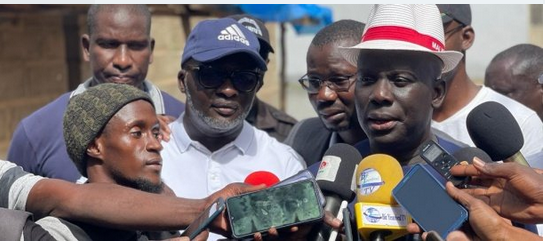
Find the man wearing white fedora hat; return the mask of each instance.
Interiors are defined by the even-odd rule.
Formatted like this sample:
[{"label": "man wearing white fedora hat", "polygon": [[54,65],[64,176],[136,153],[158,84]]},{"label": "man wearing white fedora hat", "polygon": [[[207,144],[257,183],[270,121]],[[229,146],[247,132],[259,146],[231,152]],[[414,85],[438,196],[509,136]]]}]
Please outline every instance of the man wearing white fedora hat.
[{"label": "man wearing white fedora hat", "polygon": [[445,51],[442,24],[438,9],[435,5],[375,5],[372,10],[360,43],[352,47],[342,48],[343,56],[351,63],[357,65],[358,71],[355,91],[356,99],[356,107],[359,122],[369,139],[355,145],[364,156],[374,153],[385,153],[395,157],[404,167],[423,162],[419,155],[419,146],[428,140],[435,140],[451,153],[462,147],[446,138],[432,133],[431,126],[432,111],[442,104],[446,91],[445,83],[441,78],[441,74],[452,70],[462,58],[462,53],[455,51]]}]

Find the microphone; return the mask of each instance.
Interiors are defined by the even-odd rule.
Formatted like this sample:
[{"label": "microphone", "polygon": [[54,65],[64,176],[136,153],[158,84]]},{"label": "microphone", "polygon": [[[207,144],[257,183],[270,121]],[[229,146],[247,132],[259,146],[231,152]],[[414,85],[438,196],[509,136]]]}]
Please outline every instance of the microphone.
[{"label": "microphone", "polygon": [[355,205],[356,220],[359,234],[363,239],[375,241],[393,240],[398,238],[407,234],[406,228],[407,224],[411,222],[411,218],[404,208],[399,205],[392,195],[392,191],[396,185],[400,182],[403,177],[403,171],[398,161],[394,158],[388,155],[382,154],[374,154],[366,157],[359,164],[356,172],[357,192],[357,202]]},{"label": "microphone", "polygon": [[460,149],[452,154],[460,163],[465,161],[469,164],[472,164],[474,156],[475,157],[477,157],[482,160],[486,163],[490,163],[494,161],[491,158],[487,153],[480,149],[475,147],[468,147]]},{"label": "microphone", "polygon": [[[338,218],[342,220],[342,209],[347,207],[349,201],[353,199],[355,195],[354,190],[355,190],[354,175],[357,163],[361,160],[361,153],[352,146],[341,142],[330,147],[325,153],[319,167],[316,177],[316,181],[322,192],[326,201],[325,210],[330,212]],[[337,232],[335,231],[331,232],[331,228],[321,225],[315,228],[310,240],[319,241],[325,241],[329,236],[329,240],[335,240]]]},{"label": "microphone", "polygon": [[274,174],[270,172],[266,171],[255,171],[257,172],[253,172],[246,177],[244,181],[244,183],[251,185],[259,185],[264,184],[267,186],[265,187],[270,187],[275,184],[279,182],[279,178]]},{"label": "microphone", "polygon": [[477,147],[483,150],[495,161],[505,161],[516,162],[523,165],[529,166],[528,162],[520,152],[520,150],[523,146],[524,140],[522,132],[518,124],[513,116],[506,107],[499,103],[490,101],[481,104],[474,108],[468,115],[466,122],[469,135]]}]

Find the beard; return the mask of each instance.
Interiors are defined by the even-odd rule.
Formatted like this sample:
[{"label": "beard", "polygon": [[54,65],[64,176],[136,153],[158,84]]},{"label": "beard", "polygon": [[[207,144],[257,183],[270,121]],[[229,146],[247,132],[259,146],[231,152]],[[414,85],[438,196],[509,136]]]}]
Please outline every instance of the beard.
[{"label": "beard", "polygon": [[146,179],[138,177],[133,179],[123,176],[120,172],[116,170],[112,170],[113,172],[113,177],[117,184],[123,186],[132,188],[140,190],[146,192],[158,194],[162,192],[163,190],[163,182],[161,181],[158,183],[154,183]]},{"label": "beard", "polygon": [[210,127],[210,131],[217,133],[223,133],[228,132],[241,125],[246,118],[249,113],[249,110],[244,111],[238,116],[232,120],[228,119],[216,118],[206,115],[203,111],[199,110],[194,106],[190,90],[186,90],[186,96],[187,98],[186,103],[189,107],[190,111],[196,115],[197,119],[201,121]]}]

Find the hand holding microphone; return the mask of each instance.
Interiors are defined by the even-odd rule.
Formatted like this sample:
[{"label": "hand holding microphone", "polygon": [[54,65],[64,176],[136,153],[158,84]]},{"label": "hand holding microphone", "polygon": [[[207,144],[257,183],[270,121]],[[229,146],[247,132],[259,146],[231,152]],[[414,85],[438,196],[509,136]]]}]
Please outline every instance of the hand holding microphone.
[{"label": "hand holding microphone", "polygon": [[456,166],[451,169],[451,174],[459,176],[474,176],[470,184],[477,186],[470,189],[464,189],[463,191],[483,201],[490,206],[503,217],[522,223],[542,223],[543,219],[543,175],[530,168],[511,162],[499,164],[492,163],[486,164],[478,158],[475,158],[472,165],[465,166],[461,165]]},{"label": "hand holding microphone", "polygon": [[[353,199],[354,195],[355,184],[353,184],[354,174],[357,164],[362,158],[360,153],[352,146],[343,143],[339,143],[330,147],[325,153],[316,176],[316,181],[326,199],[326,203],[324,210],[329,212],[338,219],[342,219],[342,209],[346,207],[348,203]],[[328,226],[321,226],[321,228],[316,227],[313,232],[310,240],[319,241],[327,240],[334,241],[337,235],[337,230],[333,230]],[[332,218],[327,218],[327,212],[325,217],[329,220]],[[332,225],[330,223],[325,224]]]},{"label": "hand holding microphone", "polygon": [[543,240],[540,236],[526,230],[512,226],[511,222],[503,218],[496,213],[496,211],[482,201],[470,195],[463,191],[458,189],[449,181],[446,186],[447,193],[453,198],[464,206],[469,212],[469,223],[471,227],[471,230],[459,231],[454,231],[449,234],[446,239],[449,240],[483,240],[496,241],[515,240],[519,241],[538,240]]},{"label": "hand holding microphone", "polygon": [[496,102],[489,101],[481,104],[474,108],[467,116],[466,124],[470,137],[477,147],[485,151],[494,161],[515,162],[526,166],[530,166],[520,151],[524,144],[524,138],[521,129],[513,116],[505,106]]}]

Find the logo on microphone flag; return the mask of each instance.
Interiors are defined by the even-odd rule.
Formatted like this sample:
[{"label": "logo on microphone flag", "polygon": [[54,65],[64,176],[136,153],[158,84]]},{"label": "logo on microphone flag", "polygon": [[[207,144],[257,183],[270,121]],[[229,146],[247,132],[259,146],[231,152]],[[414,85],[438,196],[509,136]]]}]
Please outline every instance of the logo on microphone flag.
[{"label": "logo on microphone flag", "polygon": [[372,168],[368,168],[361,172],[360,176],[359,177],[359,182],[358,190],[361,195],[366,196],[372,194],[378,190],[381,186],[385,184],[379,172],[376,170]]},{"label": "logo on microphone flag", "polygon": [[342,159],[340,158],[341,157],[328,155],[323,157],[322,161],[320,164],[319,169],[316,176],[316,180],[322,180],[331,182],[335,182],[336,176],[340,167],[340,164]]}]

